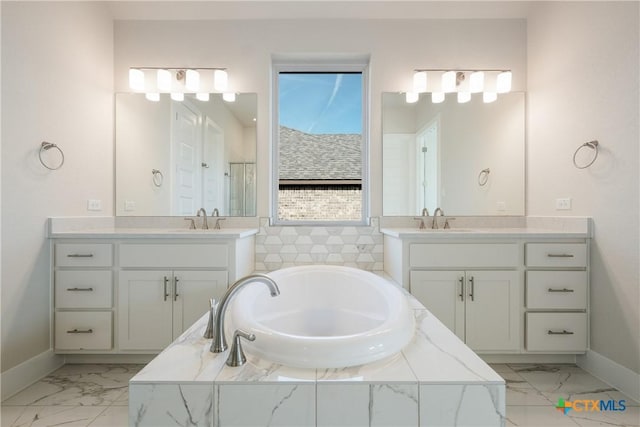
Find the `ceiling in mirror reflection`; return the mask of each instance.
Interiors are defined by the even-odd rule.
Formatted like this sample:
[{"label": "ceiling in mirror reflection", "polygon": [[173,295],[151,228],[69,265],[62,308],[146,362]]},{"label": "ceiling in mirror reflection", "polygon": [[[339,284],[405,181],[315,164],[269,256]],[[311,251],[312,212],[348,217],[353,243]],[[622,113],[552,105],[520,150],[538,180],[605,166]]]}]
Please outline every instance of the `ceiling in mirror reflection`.
[{"label": "ceiling in mirror reflection", "polygon": [[216,209],[221,216],[256,216],[256,144],[257,94],[237,94],[235,102],[225,102],[220,94],[211,94],[207,102],[196,99],[194,95],[186,95],[183,102],[172,100],[168,94],[162,94],[159,101],[148,101],[144,94],[122,93],[116,95],[116,216],[194,216],[201,207],[210,215]]},{"label": "ceiling in mirror reflection", "polygon": [[402,93],[384,93],[382,105],[383,143],[383,216],[419,216],[425,207],[432,214],[438,206],[448,215],[524,215],[525,187],[524,183],[525,127],[524,93],[500,94],[496,102],[487,104],[478,96],[463,104],[458,103],[455,94],[447,94],[444,103],[433,104],[429,93],[420,94],[418,102],[409,104]]}]

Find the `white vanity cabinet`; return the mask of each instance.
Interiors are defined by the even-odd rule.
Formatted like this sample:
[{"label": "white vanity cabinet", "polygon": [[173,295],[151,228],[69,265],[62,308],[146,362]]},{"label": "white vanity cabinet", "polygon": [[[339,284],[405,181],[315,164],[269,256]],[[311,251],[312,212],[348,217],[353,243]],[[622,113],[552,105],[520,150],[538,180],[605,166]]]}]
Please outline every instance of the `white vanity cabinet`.
[{"label": "white vanity cabinet", "polygon": [[161,350],[169,344],[208,310],[210,298],[220,299],[227,287],[228,246],[224,244],[201,243],[197,244],[159,244],[133,243],[120,245],[119,256],[120,273],[118,282],[119,298],[118,329],[120,333],[118,338],[119,348],[126,350]]},{"label": "white vanity cabinet", "polygon": [[129,355],[135,360],[136,356],[156,353],[163,349],[208,311],[210,298],[220,299],[232,282],[251,273],[255,265],[254,250],[256,229],[241,229],[207,233],[200,230],[173,232],[136,229],[130,230],[112,231],[58,233],[51,236],[54,305],[52,318],[55,353],[75,354],[79,359],[110,354],[114,357]]},{"label": "white vanity cabinet", "polygon": [[587,317],[588,299],[588,248],[586,243],[526,243],[525,248],[526,282],[525,347],[529,352],[566,352],[573,353],[586,351],[588,344],[588,321]]},{"label": "white vanity cabinet", "polygon": [[112,287],[113,245],[108,243],[58,243],[53,246],[54,262],[53,286],[54,302],[54,349],[59,352],[76,351],[110,351],[113,346],[113,308]]},{"label": "white vanity cabinet", "polygon": [[[470,347],[476,351],[493,352],[509,352],[518,351],[520,344],[520,284],[519,275],[517,271],[518,247],[514,244],[475,244],[458,243],[454,244],[412,244],[409,249],[410,263],[410,291],[417,299]],[[460,269],[451,271],[451,267]],[[463,269],[471,266],[475,269]]]}]

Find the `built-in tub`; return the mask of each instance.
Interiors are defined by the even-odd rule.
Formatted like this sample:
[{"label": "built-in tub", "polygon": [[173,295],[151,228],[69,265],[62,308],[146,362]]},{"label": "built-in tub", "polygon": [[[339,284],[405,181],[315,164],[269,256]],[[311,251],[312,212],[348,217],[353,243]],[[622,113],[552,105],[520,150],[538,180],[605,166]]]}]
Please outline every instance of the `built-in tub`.
[{"label": "built-in tub", "polygon": [[245,352],[288,366],[307,368],[333,368],[353,366],[373,362],[396,354],[411,341],[415,331],[414,315],[402,290],[382,277],[369,272],[348,267],[319,265],[291,267],[275,271],[269,274],[278,284],[280,295],[272,298],[266,286],[256,283],[241,290],[232,301],[227,319],[227,336],[231,336],[234,329],[241,329],[254,334],[257,339],[253,342],[242,342]]}]

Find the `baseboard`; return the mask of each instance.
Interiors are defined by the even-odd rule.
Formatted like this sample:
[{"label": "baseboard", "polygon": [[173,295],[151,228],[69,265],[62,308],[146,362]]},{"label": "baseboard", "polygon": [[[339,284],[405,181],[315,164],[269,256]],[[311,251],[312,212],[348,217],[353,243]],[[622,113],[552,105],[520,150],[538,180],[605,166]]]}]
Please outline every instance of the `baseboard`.
[{"label": "baseboard", "polygon": [[588,350],[585,355],[578,356],[576,363],[580,367],[594,376],[619,390],[636,401],[640,401],[640,374],[635,372],[592,350]]},{"label": "baseboard", "polygon": [[156,354],[65,354],[65,363],[70,364],[147,364],[158,355]]},{"label": "baseboard", "polygon": [[477,354],[487,363],[493,363],[497,364],[510,363],[539,364],[576,364],[576,354]]},{"label": "baseboard", "polygon": [[34,383],[65,364],[65,357],[57,355],[50,349],[0,374],[1,392],[1,400],[3,401]]}]

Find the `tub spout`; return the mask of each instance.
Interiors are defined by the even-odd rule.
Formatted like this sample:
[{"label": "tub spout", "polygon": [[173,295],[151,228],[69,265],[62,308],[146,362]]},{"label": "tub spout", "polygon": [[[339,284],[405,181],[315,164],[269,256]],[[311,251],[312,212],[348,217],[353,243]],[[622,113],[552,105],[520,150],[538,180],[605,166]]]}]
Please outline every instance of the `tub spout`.
[{"label": "tub spout", "polygon": [[221,353],[227,349],[227,345],[224,330],[224,318],[229,302],[240,289],[249,284],[255,282],[262,282],[268,287],[272,297],[278,296],[280,293],[279,289],[275,281],[267,275],[261,274],[253,274],[242,278],[235,282],[226,292],[220,301],[216,311],[213,340],[210,351],[214,353]]}]

